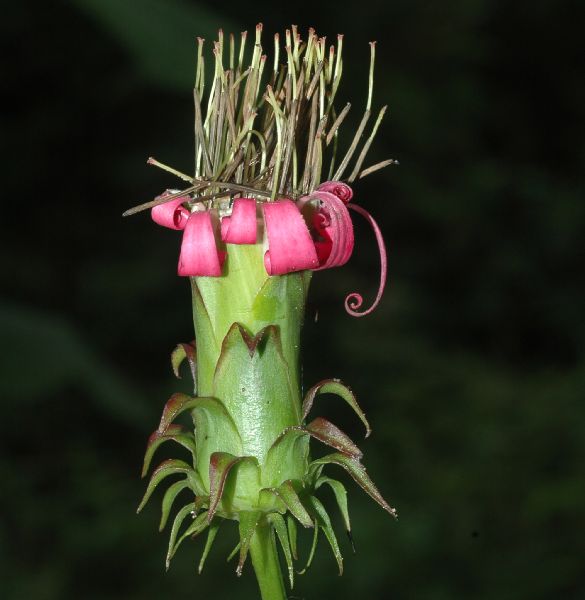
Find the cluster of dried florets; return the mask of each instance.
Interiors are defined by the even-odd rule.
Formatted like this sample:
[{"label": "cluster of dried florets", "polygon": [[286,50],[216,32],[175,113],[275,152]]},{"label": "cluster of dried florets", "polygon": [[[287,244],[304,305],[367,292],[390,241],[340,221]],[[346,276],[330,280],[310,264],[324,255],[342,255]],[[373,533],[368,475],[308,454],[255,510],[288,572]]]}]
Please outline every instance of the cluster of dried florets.
[{"label": "cluster of dried florets", "polygon": [[[194,92],[195,114],[195,155],[194,178],[150,158],[148,162],[172,173],[191,184],[187,189],[167,191],[154,200],[129,210],[128,215],[151,207],[154,221],[164,226],[185,230],[179,265],[179,274],[189,276],[221,276],[226,243],[256,243],[259,235],[266,247],[265,262],[269,275],[308,269],[320,269],[343,265],[349,258],[353,248],[353,227],[347,206],[363,215],[374,228],[380,251],[381,263],[380,287],[372,309],[379,301],[386,281],[386,255],[381,234],[371,215],[360,206],[348,203],[352,195],[351,188],[341,181],[357,151],[370,119],[374,76],[375,42],[371,42],[371,52],[366,109],[350,145],[336,167],[339,129],[352,106],[348,102],[338,114],[334,104],[343,69],[343,35],[337,35],[337,46],[331,45],[327,53],[326,39],[310,29],[305,43],[294,25],[286,33],[282,64],[279,34],[274,35],[274,59],[272,73],[266,73],[266,58],[261,45],[262,24],[258,24],[250,64],[244,65],[247,32],[243,32],[237,52],[233,33],[226,44],[221,30],[212,50],[215,58],[213,79],[204,116],[202,106],[205,90],[204,40],[199,38]],[[350,182],[398,161],[388,159],[363,170],[365,158],[386,111],[383,106],[345,181]],[[362,303],[360,294],[349,294],[345,305],[350,314],[361,315],[371,311],[357,312]],[[328,181],[321,184],[328,161]]]}]

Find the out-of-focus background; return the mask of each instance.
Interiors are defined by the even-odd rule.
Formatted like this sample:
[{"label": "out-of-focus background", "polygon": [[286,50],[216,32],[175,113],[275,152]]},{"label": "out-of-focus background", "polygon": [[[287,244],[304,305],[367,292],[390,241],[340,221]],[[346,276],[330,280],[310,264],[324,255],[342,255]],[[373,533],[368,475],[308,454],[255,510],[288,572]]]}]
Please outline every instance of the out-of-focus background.
[{"label": "out-of-focus background", "polygon": [[[293,23],[330,37],[345,32],[345,72],[339,100],[365,104],[369,40],[378,40],[375,105],[389,104],[390,112],[368,162],[394,157],[402,164],[370,176],[355,186],[358,201],[371,210],[383,228],[390,252],[390,284],[380,309],[366,319],[352,319],[343,313],[343,295],[357,288],[371,299],[378,279],[373,235],[359,224],[357,250],[348,266],[316,275],[312,289],[310,316],[305,332],[304,376],[307,383],[337,375],[353,386],[374,425],[374,434],[362,444],[368,470],[401,516],[395,523],[348,480],[357,556],[340,533],[346,571],[340,579],[326,544],[321,542],[313,569],[297,580],[293,598],[498,599],[585,598],[585,330],[584,307],[585,209],[583,180],[585,80],[580,70],[585,4],[579,1],[411,0],[294,4],[160,0],[65,0],[14,4],[4,11],[0,26],[2,104],[2,220],[0,347],[0,596],[6,600],[256,598],[257,592],[250,567],[239,581],[225,559],[237,536],[229,529],[211,555],[202,577],[195,573],[202,542],[184,545],[167,574],[163,573],[166,537],[157,533],[158,509],[155,502],[138,517],[134,513],[145,484],[138,478],[144,446],[168,395],[189,385],[172,377],[167,356],[175,343],[192,339],[188,282],[175,276],[179,235],[153,226],[146,214],[123,220],[120,212],[176,184],[170,177],[144,164],[149,154],[189,172],[192,159],[192,86],[195,35],[212,40],[218,27],[237,32],[263,21],[267,38]],[[361,431],[345,408],[323,404],[356,440]]]}]

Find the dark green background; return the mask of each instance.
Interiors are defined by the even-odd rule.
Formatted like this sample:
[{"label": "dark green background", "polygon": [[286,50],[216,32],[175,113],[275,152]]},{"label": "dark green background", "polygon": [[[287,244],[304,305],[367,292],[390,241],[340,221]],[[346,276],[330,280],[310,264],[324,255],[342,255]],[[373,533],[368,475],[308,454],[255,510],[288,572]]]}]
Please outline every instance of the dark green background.
[{"label": "dark green background", "polygon": [[[185,545],[166,576],[163,566],[166,538],[156,533],[158,509],[153,503],[139,518],[133,514],[144,487],[138,476],[144,445],[168,394],[189,386],[171,376],[167,356],[175,343],[192,339],[188,283],[174,275],[180,236],[153,226],[145,214],[123,221],[121,210],[149,199],[175,181],[144,164],[150,154],[188,171],[192,158],[192,84],[195,35],[211,38],[219,25],[237,32],[263,19],[268,36],[292,22],[330,36],[345,32],[346,70],[340,98],[364,103],[369,39],[378,40],[375,104],[389,103],[390,112],[368,162],[395,156],[402,164],[356,184],[356,200],[372,211],[384,230],[390,253],[390,284],[380,310],[364,320],[345,316],[343,295],[357,288],[371,299],[378,276],[371,232],[358,224],[356,252],[348,266],[315,276],[310,317],[305,335],[304,376],[308,385],[327,376],[340,376],[355,389],[375,429],[363,446],[369,471],[401,516],[395,523],[348,480],[358,554],[353,557],[340,529],[347,570],[341,579],[323,542],[312,570],[298,580],[294,598],[495,599],[585,598],[585,346],[584,291],[585,206],[583,194],[585,80],[577,65],[583,48],[584,2],[575,1],[401,0],[304,4],[192,2],[176,0],[79,0],[32,3],[12,1],[0,24],[2,114],[2,225],[0,332],[1,339],[0,596],[7,599],[256,598],[256,588],[249,566],[239,581],[225,559],[237,536],[228,526],[200,578],[194,571],[202,543]],[[357,438],[361,432],[346,407],[324,401],[322,410]]]}]

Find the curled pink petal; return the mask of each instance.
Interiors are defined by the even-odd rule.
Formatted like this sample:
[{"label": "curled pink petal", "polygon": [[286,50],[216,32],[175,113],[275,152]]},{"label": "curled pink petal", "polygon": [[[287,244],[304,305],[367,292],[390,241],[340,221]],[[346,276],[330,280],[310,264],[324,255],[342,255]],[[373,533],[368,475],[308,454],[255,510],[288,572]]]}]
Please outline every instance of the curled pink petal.
[{"label": "curled pink petal", "polygon": [[182,276],[221,276],[221,269],[225,256],[225,252],[220,252],[217,247],[212,219],[211,211],[199,211],[191,213],[184,230],[178,268],[178,274]]},{"label": "curled pink petal", "polygon": [[221,235],[223,242],[235,244],[256,244],[257,238],[256,201],[252,198],[238,198],[234,202],[231,216],[227,216],[222,219],[221,226]]},{"label": "curled pink petal", "polygon": [[341,266],[347,262],[351,256],[354,245],[353,223],[344,202],[330,192],[317,190],[308,197],[308,201],[319,200],[319,205],[313,216],[313,226],[316,233],[322,239],[315,242],[319,263],[317,270]]},{"label": "curled pink petal", "polygon": [[[190,200],[187,196],[172,199],[168,202],[155,206],[151,210],[151,216],[154,222],[162,226],[177,230],[181,230],[185,228],[190,212],[182,204]],[[164,192],[159,198],[169,195],[169,191]]]},{"label": "curled pink petal", "polygon": [[383,294],[386,283],[387,273],[387,255],[384,240],[380,228],[370,213],[360,206],[353,204],[347,204],[349,208],[362,215],[370,224],[375,234],[378,246],[380,257],[380,279],[378,291],[375,299],[372,305],[366,310],[359,312],[358,309],[363,305],[363,298],[359,293],[355,292],[348,295],[345,300],[345,308],[348,313],[355,317],[361,317],[370,314],[378,305]]},{"label": "curled pink petal", "polygon": [[318,191],[323,191],[331,193],[336,196],[346,204],[352,200],[353,196],[353,192],[351,187],[345,183],[340,181],[327,181],[319,185]]},{"label": "curled pink petal", "polygon": [[266,270],[269,275],[281,275],[290,272],[318,268],[319,262],[314,243],[300,211],[293,201],[286,199],[273,202],[265,202],[261,204],[263,212],[268,245],[268,249],[265,254],[264,259]]}]

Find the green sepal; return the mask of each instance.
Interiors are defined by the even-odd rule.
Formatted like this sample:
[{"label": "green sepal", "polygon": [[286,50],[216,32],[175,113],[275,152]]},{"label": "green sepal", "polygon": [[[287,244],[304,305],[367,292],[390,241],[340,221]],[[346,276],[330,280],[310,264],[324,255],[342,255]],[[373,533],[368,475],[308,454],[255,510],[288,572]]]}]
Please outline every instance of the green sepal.
[{"label": "green sepal", "polygon": [[174,474],[185,474],[192,490],[197,493],[200,483],[195,472],[192,467],[182,460],[174,459],[169,459],[160,464],[154,471],[149,482],[145,493],[137,510],[137,514],[141,511],[158,485],[167,477]]},{"label": "green sepal", "polygon": [[171,353],[171,363],[173,371],[176,377],[180,379],[181,377],[179,370],[181,365],[185,359],[187,359],[192,377],[194,388],[194,393],[196,393],[197,368],[195,343],[194,341],[190,343],[179,343]]},{"label": "green sepal", "polygon": [[176,498],[181,491],[189,487],[189,482],[186,480],[181,480],[172,484],[166,491],[163,497],[162,503],[161,518],[159,526],[159,531],[162,531],[166,525],[173,504]]},{"label": "green sepal", "polygon": [[165,562],[167,571],[169,568],[171,559],[173,554],[173,550],[178,534],[180,528],[183,522],[188,515],[193,513],[195,509],[195,503],[189,503],[179,510],[174,519],[169,538],[169,543]]},{"label": "green sepal", "polygon": [[184,447],[191,452],[194,462],[196,453],[195,438],[193,434],[185,431],[181,425],[169,425],[163,433],[158,430],[153,432],[149,438],[144,458],[141,476],[145,477],[147,473],[154,454],[159,447],[166,441],[174,441]]},{"label": "green sepal", "polygon": [[394,517],[397,517],[395,509],[389,506],[367,474],[364,466],[357,460],[339,453],[334,453],[313,461],[310,466],[309,471],[310,474],[319,473],[323,465],[332,464],[336,464],[344,468],[362,489],[367,493],[385,510]]},{"label": "green sepal", "polygon": [[[300,389],[299,372],[298,368],[299,336],[305,313],[304,308],[312,273],[308,270],[275,277],[268,277],[257,294],[252,307],[252,312],[255,322],[267,324],[278,323],[284,358],[290,369],[291,381],[295,389]],[[263,259],[260,263],[264,268]]]},{"label": "green sepal", "polygon": [[315,487],[316,491],[321,485],[325,484],[329,485],[335,495],[336,501],[343,519],[346,530],[349,534],[351,532],[351,528],[347,498],[347,492],[344,485],[339,481],[323,476],[317,480]]},{"label": "green sepal", "polygon": [[198,567],[198,573],[201,574],[203,570],[205,562],[213,544],[221,524],[221,519],[214,519],[209,525],[208,534],[205,545]]},{"label": "green sepal", "polygon": [[330,545],[338,565],[339,573],[340,577],[343,573],[343,560],[335,534],[328,514],[322,503],[316,498],[316,497],[312,496],[308,499],[315,513],[318,525],[323,531]]},{"label": "green sepal", "polygon": [[171,396],[164,409],[159,426],[158,431],[163,433],[170,427],[173,420],[186,411],[191,411],[192,417],[195,424],[195,442],[197,450],[197,458],[196,471],[202,483],[202,490],[209,491],[209,486],[207,466],[210,460],[211,453],[215,450],[214,445],[221,445],[221,449],[238,455],[242,454],[242,448],[241,439],[233,420],[221,401],[213,397],[192,397],[185,394],[177,393]]},{"label": "green sepal", "polygon": [[217,452],[224,452],[236,456],[243,456],[241,439],[234,422],[222,403],[218,399],[197,407],[193,412],[195,427],[195,435],[197,447],[197,455],[198,461],[197,470],[207,490],[211,491],[210,472],[208,466],[211,462],[213,454]]},{"label": "green sepal", "polygon": [[[266,487],[273,487],[288,479],[302,479],[307,469],[307,463],[309,452],[309,432],[300,426],[292,426],[287,428],[277,437],[268,450],[262,470],[262,484]],[[291,463],[294,468],[291,470]]]},{"label": "green sepal", "polygon": [[232,518],[241,510],[256,510],[260,509],[259,502],[259,490],[261,489],[259,464],[255,457],[247,456],[236,464],[232,468],[226,481],[220,504],[224,515]]},{"label": "green sepal", "polygon": [[305,420],[313,405],[315,397],[320,394],[334,394],[340,397],[353,409],[364,425],[366,429],[366,438],[371,434],[371,428],[365,414],[359,405],[351,389],[343,384],[339,379],[328,379],[315,384],[307,393],[302,403],[303,420]]},{"label": "green sepal", "polygon": [[297,527],[295,519],[289,514],[286,515],[287,521],[287,526],[290,543],[292,555],[294,560],[298,560],[297,543]]},{"label": "green sepal", "polygon": [[286,507],[291,513],[304,527],[309,528],[313,526],[313,520],[303,505],[294,486],[293,481],[287,480],[277,487],[271,488],[265,488],[261,490],[261,494],[270,493],[274,495],[282,501]]},{"label": "green sepal", "polygon": [[291,385],[290,374],[291,369],[283,357],[279,331],[273,324],[265,327],[252,337],[240,323],[232,324],[223,341],[213,380],[213,397],[221,398],[226,409],[232,416],[242,437],[242,454],[257,457],[260,464],[264,463],[266,455],[274,440],[283,430],[293,425],[300,425],[300,399],[297,390]]},{"label": "green sepal", "polygon": [[188,410],[195,411],[195,415],[194,419],[197,426],[197,412],[201,411],[223,422],[229,428],[229,434],[241,444],[240,437],[235,424],[233,420],[223,404],[217,398],[209,397],[193,397],[180,393],[174,393],[165,405],[158,429],[159,432],[164,433],[179,415]]},{"label": "green sepal", "polygon": [[236,456],[225,452],[216,452],[211,455],[209,465],[209,474],[210,486],[209,503],[208,520],[211,522],[223,494],[224,489],[227,477],[232,467],[245,458]]},{"label": "green sepal", "polygon": [[277,513],[271,513],[268,517],[268,519],[273,526],[281,545],[287,566],[291,590],[294,586],[294,575],[293,560],[287,527],[283,517]]},{"label": "green sepal", "polygon": [[364,455],[361,451],[347,435],[336,426],[322,417],[318,417],[308,424],[305,428],[311,436],[325,444],[353,458],[359,459]]},{"label": "green sepal", "polygon": [[[190,278],[191,284],[193,306],[193,315],[195,326],[195,333],[196,341],[200,348],[205,348],[205,351],[200,351],[198,358],[198,391],[203,395],[210,395],[210,388],[208,378],[205,374],[212,374],[215,366],[221,339],[217,339],[208,309],[199,289],[196,278]],[[221,314],[212,309],[212,312],[216,318]],[[200,278],[200,283],[204,283],[207,278]],[[212,282],[217,286],[217,281]]]},{"label": "green sepal", "polygon": [[[296,272],[269,278],[264,265],[264,247],[260,244],[230,245],[222,277],[191,277],[193,296],[193,310],[197,342],[205,350],[198,353],[198,389],[202,395],[218,395],[211,392],[213,387],[211,377],[219,356],[221,343],[233,323],[238,322],[250,332],[255,333],[265,326],[276,324],[280,333],[285,362],[290,366],[290,377],[296,391],[300,388],[298,366],[300,331],[304,316],[304,306],[309,283],[312,275],[311,271]],[[289,424],[300,424],[300,420]]]},{"label": "green sepal", "polygon": [[253,536],[262,513],[259,511],[241,511],[239,515],[240,552],[238,564],[236,570],[237,577],[241,576],[243,567],[247,557],[252,537]]},{"label": "green sepal", "polygon": [[173,548],[169,548],[170,555],[167,555],[167,560],[169,564],[182,542],[188,537],[195,537],[201,533],[210,525],[206,513],[201,513],[195,517],[193,521],[181,536],[176,542]]}]

